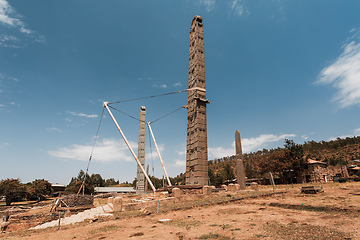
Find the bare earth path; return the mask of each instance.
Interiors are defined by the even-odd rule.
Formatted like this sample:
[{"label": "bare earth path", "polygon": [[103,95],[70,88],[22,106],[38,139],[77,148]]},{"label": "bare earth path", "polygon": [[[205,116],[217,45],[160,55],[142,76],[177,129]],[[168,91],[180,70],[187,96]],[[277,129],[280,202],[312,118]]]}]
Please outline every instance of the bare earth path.
[{"label": "bare earth path", "polygon": [[[341,185],[330,186],[324,185],[325,189],[324,193],[306,195],[300,193],[299,185],[288,189],[287,193],[273,197],[247,199],[230,203],[196,207],[186,210],[179,210],[156,214],[131,216],[125,213],[115,214],[116,218],[102,218],[92,223],[88,220],[81,223],[63,227],[59,230],[52,228],[41,230],[29,230],[0,234],[0,238],[7,239],[42,239],[46,240],[53,239],[360,239],[360,184],[354,183],[345,188]],[[170,219],[172,221],[158,222],[162,219]]]}]

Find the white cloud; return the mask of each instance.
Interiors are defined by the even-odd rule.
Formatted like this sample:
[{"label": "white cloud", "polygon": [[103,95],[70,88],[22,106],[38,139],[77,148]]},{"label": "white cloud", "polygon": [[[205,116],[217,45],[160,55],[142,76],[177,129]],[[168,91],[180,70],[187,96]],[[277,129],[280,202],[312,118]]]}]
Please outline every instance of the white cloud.
[{"label": "white cloud", "polygon": [[235,154],[235,149],[233,148],[227,148],[219,147],[213,148],[209,147],[208,150],[208,157],[209,159],[220,158],[233,155]]},{"label": "white cloud", "polygon": [[175,87],[180,86],[182,86],[182,83],[180,82],[174,84]]},{"label": "white cloud", "polygon": [[301,137],[306,140],[307,138],[308,140],[308,136],[306,135],[302,135]]},{"label": "white cloud", "polygon": [[[264,148],[270,143],[279,141],[287,138],[291,138],[297,136],[294,134],[287,134],[275,135],[269,134],[266,134],[262,135],[258,136],[260,137],[251,138],[249,139],[245,138],[241,140],[243,153],[255,151],[260,150]],[[209,159],[220,158],[235,155],[235,142],[233,142],[231,148],[218,147],[214,148],[208,148],[209,153]]]},{"label": "white cloud", "polygon": [[354,135],[346,135],[335,137],[331,137],[330,136],[329,141],[334,140],[338,139],[336,138],[344,139],[348,137],[351,138],[355,136],[359,136],[360,134],[360,128],[356,128],[358,129],[354,129],[353,134]]},{"label": "white cloud", "polygon": [[215,2],[217,1],[214,0],[198,0],[198,4],[203,5],[204,5],[207,11],[209,12],[213,10],[215,6]]},{"label": "white cloud", "polygon": [[98,116],[99,115],[95,114],[90,115],[82,113],[76,113],[71,111],[67,111],[68,113],[74,116],[84,117],[89,118],[97,118]]},{"label": "white cloud", "polygon": [[51,127],[53,128],[48,128],[48,130],[53,131],[55,131],[61,133],[62,131],[62,130],[55,127]]},{"label": "white cloud", "polygon": [[335,60],[333,64],[323,69],[320,74],[319,79],[316,83],[321,84],[329,84],[338,90],[335,96],[334,95],[334,100],[339,102],[341,107],[351,107],[349,106],[360,104],[360,43],[356,45],[355,40],[343,46],[343,53]]},{"label": "white cloud", "polygon": [[13,10],[6,0],[0,0],[0,23],[8,25],[13,26],[18,24],[19,20],[8,16],[14,12]]},{"label": "white cloud", "polygon": [[232,10],[236,15],[241,16],[244,14],[249,14],[248,10],[242,5],[240,0],[234,0],[231,7]]},{"label": "white cloud", "polygon": [[20,32],[28,34],[30,34],[33,32],[30,30],[25,28],[25,24],[17,17],[19,16],[14,17],[14,15],[16,15],[14,10],[9,4],[6,0],[0,0],[0,23],[12,27],[18,27]]},{"label": "white cloud", "polygon": [[0,104],[0,108],[2,107],[6,107],[5,106],[4,104]]},{"label": "white cloud", "polygon": [[161,84],[159,85],[154,83],[153,85],[152,83],[152,87],[155,88],[167,88],[167,85],[165,84]]},{"label": "white cloud", "polygon": [[[145,158],[148,159],[158,160],[159,159],[158,154],[154,145],[152,141],[151,144],[153,146],[151,150],[147,153],[146,152]],[[165,149],[165,145],[163,144],[159,144],[158,146],[161,156]],[[163,161],[165,161],[164,158]]]},{"label": "white cloud", "polygon": [[8,146],[10,144],[6,142],[0,145],[0,149],[4,147],[4,146]]},{"label": "white cloud", "polygon": [[[133,161],[134,159],[126,145],[122,140],[107,139],[103,139],[101,142],[97,142],[95,146],[92,161],[102,162],[107,163],[105,162],[120,161]],[[59,158],[67,159],[71,159],[83,161],[88,161],[92,150],[92,144],[82,145],[75,144],[68,147],[60,148],[54,151],[48,151],[49,155]],[[133,149],[133,150],[137,148],[137,144],[132,142],[129,142]],[[136,146],[135,148],[132,146]]]},{"label": "white cloud", "polygon": [[358,128],[354,130],[354,132],[355,136],[359,136],[360,134],[360,128]]},{"label": "white cloud", "polygon": [[0,46],[4,47],[13,48],[18,48],[20,47],[16,44],[20,41],[19,40],[17,37],[9,35],[3,34],[1,35],[0,36]]},{"label": "white cloud", "polygon": [[259,150],[264,148],[268,143],[275,142],[288,138],[291,138],[297,136],[294,134],[283,134],[276,136],[278,135],[267,134],[263,134],[265,135],[260,135],[259,137],[247,139],[243,139],[242,142],[243,152],[249,152]]},{"label": "white cloud", "polygon": [[176,152],[179,153],[177,154],[181,156],[186,155],[186,149],[185,149],[181,151]]},{"label": "white cloud", "polygon": [[172,165],[174,167],[185,167],[186,165],[186,160],[185,159],[181,160],[180,159],[176,159]]}]

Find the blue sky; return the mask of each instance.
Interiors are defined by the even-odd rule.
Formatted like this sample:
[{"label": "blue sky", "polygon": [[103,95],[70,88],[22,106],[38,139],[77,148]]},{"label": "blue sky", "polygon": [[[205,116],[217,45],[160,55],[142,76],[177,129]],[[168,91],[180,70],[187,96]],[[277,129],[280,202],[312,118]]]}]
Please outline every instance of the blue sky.
[{"label": "blue sky", "polygon": [[[308,1],[172,0],[134,1],[112,0],[105,1],[85,0],[72,1],[38,0],[0,0],[0,178],[21,178],[24,183],[39,178],[65,184],[82,169],[86,168],[100,119],[103,101],[112,102],[184,90],[188,80],[188,50],[190,23],[195,14],[203,17],[205,36],[205,60],[208,107],[208,136],[209,160],[234,154],[234,136],[236,129],[240,130],[244,152],[281,147],[286,137],[296,142],[329,140],[334,138],[360,135],[359,113],[360,95],[360,19],[358,15],[360,1]],[[105,111],[88,173],[99,173],[105,178],[112,177],[121,181],[132,181],[136,174],[136,164],[106,111]],[[153,123],[152,127],[169,175],[174,176],[185,171],[186,110],[182,109],[169,116]],[[187,92],[173,95],[111,105],[119,110],[138,118],[141,105],[147,108],[147,121],[152,121],[186,104]],[[138,122],[114,110],[115,117],[132,146],[137,153]],[[153,143],[148,142],[146,160],[158,178],[163,176]]]}]

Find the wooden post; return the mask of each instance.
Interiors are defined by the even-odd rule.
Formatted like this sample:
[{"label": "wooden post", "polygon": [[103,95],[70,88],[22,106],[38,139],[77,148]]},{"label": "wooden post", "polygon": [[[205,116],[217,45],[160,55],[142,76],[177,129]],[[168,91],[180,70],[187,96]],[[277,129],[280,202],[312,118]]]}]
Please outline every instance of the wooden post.
[{"label": "wooden post", "polygon": [[[145,193],[147,193],[148,187],[148,182],[146,178],[145,180]],[[149,165],[147,165],[146,172],[148,176],[149,174]]]},{"label": "wooden post", "polygon": [[275,197],[275,184],[272,173],[270,172],[269,171],[270,181],[273,187],[273,193]]},{"label": "wooden post", "polygon": [[58,226],[58,230],[60,230],[61,214],[61,211],[59,211],[59,219]]}]

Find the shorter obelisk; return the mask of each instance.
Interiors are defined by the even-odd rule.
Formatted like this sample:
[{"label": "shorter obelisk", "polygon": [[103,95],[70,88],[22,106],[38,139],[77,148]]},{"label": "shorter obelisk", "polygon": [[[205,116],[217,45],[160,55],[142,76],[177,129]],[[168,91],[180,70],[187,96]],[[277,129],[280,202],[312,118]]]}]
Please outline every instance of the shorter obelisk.
[{"label": "shorter obelisk", "polygon": [[237,129],[236,131],[235,136],[235,141],[236,159],[236,166],[237,182],[240,186],[241,191],[246,189],[245,170],[242,157],[242,150],[240,133]]},{"label": "shorter obelisk", "polygon": [[[141,106],[140,111],[139,128],[138,149],[138,159],[143,167],[144,169],[145,167],[145,142],[146,122],[146,110],[145,106]],[[145,176],[143,172],[141,170],[139,166],[137,166],[137,177],[136,190],[136,194],[142,194],[146,192],[145,185]]]}]

